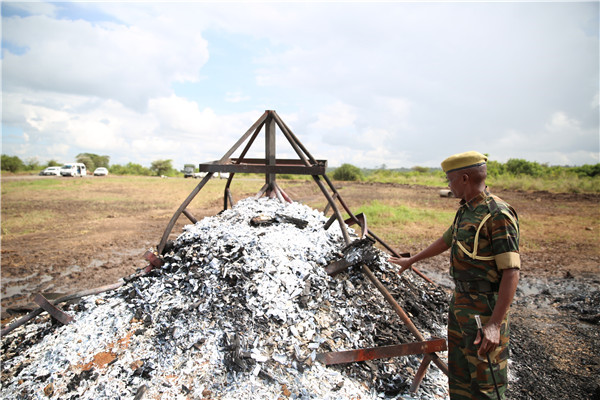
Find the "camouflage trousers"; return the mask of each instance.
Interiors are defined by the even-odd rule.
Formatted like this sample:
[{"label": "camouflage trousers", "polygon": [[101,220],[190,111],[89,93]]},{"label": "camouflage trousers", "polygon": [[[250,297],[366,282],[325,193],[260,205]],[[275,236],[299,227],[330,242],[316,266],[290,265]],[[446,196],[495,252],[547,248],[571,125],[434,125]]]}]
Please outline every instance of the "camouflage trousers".
[{"label": "camouflage trousers", "polygon": [[[477,334],[477,325],[474,316],[479,314],[483,325],[490,317],[497,298],[497,294],[483,294],[461,293],[455,292],[450,306],[448,324],[448,351],[449,387],[451,400],[496,400],[497,398],[489,365],[485,356],[481,359],[477,355],[477,346],[473,344]],[[508,316],[502,321],[500,344],[490,355],[496,381],[502,399],[505,399],[505,393],[507,386],[507,367],[509,340]]]}]

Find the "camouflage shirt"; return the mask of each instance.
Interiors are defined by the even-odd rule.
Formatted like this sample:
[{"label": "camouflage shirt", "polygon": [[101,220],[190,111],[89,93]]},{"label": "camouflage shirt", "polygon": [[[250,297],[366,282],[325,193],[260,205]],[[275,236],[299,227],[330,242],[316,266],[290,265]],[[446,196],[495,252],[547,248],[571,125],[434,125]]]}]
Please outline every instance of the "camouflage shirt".
[{"label": "camouflage shirt", "polygon": [[487,189],[469,202],[461,201],[453,223],[444,234],[443,238],[446,244],[451,247],[451,261],[450,274],[455,280],[466,281],[483,280],[494,283],[499,283],[501,276],[499,272],[504,269],[515,268],[520,268],[519,243],[519,226],[517,214],[511,206],[496,196],[490,194]]}]

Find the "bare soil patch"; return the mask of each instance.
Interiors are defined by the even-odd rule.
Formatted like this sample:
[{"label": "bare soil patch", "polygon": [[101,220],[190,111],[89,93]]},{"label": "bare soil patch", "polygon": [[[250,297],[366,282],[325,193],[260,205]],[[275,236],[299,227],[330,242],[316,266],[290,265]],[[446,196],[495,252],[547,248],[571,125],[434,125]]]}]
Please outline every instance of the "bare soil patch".
[{"label": "bare soil patch", "polygon": [[[600,399],[600,332],[598,328],[600,311],[600,196],[588,194],[563,194],[502,191],[491,188],[493,192],[512,204],[520,215],[522,240],[522,278],[512,311],[512,383],[509,399]],[[38,229],[16,235],[2,234],[1,265],[2,323],[15,316],[7,312],[29,309],[34,293],[69,293],[113,283],[148,264],[142,257],[145,251],[157,245],[172,215],[191,189],[179,196],[149,193],[141,194],[135,185],[122,185],[114,196],[137,199],[134,208],[131,202],[113,202],[88,204],[83,200],[66,203],[57,196],[15,199],[2,195],[2,221],[43,212],[61,217],[41,223]],[[437,188],[408,185],[337,183],[338,189],[351,209],[374,200],[388,201],[409,206],[446,210],[456,209],[457,199],[439,197]],[[425,221],[409,226],[384,226],[372,228],[378,235],[399,251],[417,252],[440,235],[446,226]],[[321,209],[326,205],[325,199],[314,182],[280,182],[293,199]],[[446,254],[417,265],[450,293],[451,285],[446,275],[448,260]],[[199,205],[191,204],[189,209],[198,219],[218,213],[222,208],[222,194],[218,194],[213,201]],[[175,236],[189,220],[182,216],[173,230]],[[248,196],[252,193],[234,193],[234,199]],[[257,192],[263,182],[257,182]]]}]

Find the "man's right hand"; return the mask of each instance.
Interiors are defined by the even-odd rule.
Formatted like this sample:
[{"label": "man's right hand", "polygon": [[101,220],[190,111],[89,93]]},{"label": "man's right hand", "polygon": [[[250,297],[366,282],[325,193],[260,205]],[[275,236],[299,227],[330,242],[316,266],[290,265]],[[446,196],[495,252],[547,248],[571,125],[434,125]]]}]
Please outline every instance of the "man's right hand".
[{"label": "man's right hand", "polygon": [[393,257],[388,258],[388,261],[395,264],[399,265],[405,269],[410,267],[413,263],[411,258],[407,257],[397,257],[391,256]]}]

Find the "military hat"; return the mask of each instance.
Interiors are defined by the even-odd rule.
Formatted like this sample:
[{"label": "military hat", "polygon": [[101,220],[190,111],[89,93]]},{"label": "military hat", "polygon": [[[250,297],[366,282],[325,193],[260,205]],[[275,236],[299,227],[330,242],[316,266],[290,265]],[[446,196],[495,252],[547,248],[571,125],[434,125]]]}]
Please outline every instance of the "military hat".
[{"label": "military hat", "polygon": [[478,166],[485,164],[487,160],[486,156],[478,152],[474,151],[469,151],[462,153],[456,154],[449,157],[442,161],[441,166],[445,173],[447,173],[458,170],[471,167]]}]

